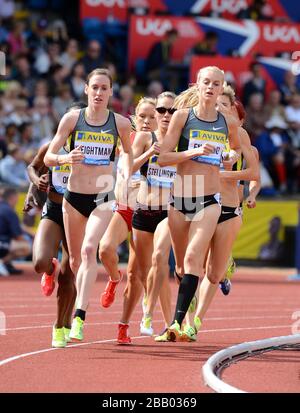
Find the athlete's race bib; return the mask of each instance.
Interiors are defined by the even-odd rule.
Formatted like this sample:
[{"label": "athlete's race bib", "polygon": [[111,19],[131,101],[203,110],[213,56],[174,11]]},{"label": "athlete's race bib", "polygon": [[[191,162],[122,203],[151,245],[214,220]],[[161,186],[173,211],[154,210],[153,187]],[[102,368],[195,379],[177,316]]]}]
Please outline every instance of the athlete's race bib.
[{"label": "athlete's race bib", "polygon": [[65,165],[58,166],[54,166],[52,169],[52,184],[57,192],[60,194],[64,194],[65,190],[66,190],[68,181],[69,175],[71,171],[71,165],[69,164],[63,164]]},{"label": "athlete's race bib", "polygon": [[203,163],[219,166],[221,161],[221,156],[227,141],[227,137],[225,133],[211,131],[201,130],[190,130],[189,146],[188,149],[200,148],[202,146],[207,143],[215,147],[214,152],[209,155],[202,156],[198,156],[191,158],[192,160]]},{"label": "athlete's race bib", "polygon": [[75,138],[74,147],[82,146],[82,152],[85,157],[83,163],[93,165],[110,165],[110,157],[113,151],[114,145],[114,135],[107,133],[100,133],[88,131],[76,131]]},{"label": "athlete's race bib", "polygon": [[172,165],[163,167],[159,166],[157,161],[158,157],[153,155],[149,160],[148,166],[147,177],[148,185],[153,186],[167,188],[171,188],[176,176],[176,167]]}]

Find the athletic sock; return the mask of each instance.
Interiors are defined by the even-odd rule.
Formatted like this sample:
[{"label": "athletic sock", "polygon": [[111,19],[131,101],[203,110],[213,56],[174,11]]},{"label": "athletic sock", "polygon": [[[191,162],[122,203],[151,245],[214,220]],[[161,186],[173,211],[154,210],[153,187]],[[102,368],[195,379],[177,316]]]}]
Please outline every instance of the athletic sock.
[{"label": "athletic sock", "polygon": [[176,306],[175,315],[172,324],[176,321],[181,325],[183,321],[189,307],[190,303],[196,292],[198,284],[199,277],[191,274],[185,274],[182,279],[179,288]]},{"label": "athletic sock", "polygon": [[77,317],[81,318],[81,320],[85,321],[85,319],[86,311],[80,309],[76,309],[75,313],[74,318]]}]

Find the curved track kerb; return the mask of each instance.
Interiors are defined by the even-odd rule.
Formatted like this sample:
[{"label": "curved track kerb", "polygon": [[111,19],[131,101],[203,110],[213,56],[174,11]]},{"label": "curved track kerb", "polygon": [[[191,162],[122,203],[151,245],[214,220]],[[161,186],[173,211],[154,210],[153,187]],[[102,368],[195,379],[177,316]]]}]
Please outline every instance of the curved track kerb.
[{"label": "curved track kerb", "polygon": [[300,334],[296,334],[294,335],[275,337],[267,339],[242,343],[241,344],[229,347],[218,352],[209,358],[202,368],[202,371],[204,382],[215,391],[219,393],[245,393],[245,391],[234,387],[222,381],[218,376],[218,372],[240,359],[242,359],[256,355],[258,351],[263,352],[279,349],[278,348],[287,346],[300,345]]}]

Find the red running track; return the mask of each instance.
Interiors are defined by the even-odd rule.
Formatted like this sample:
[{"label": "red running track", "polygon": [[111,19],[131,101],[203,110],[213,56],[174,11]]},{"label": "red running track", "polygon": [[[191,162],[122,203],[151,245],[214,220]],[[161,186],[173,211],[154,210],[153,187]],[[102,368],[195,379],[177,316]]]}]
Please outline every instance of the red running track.
[{"label": "red running track", "polygon": [[[150,393],[197,393],[212,392],[204,383],[202,377],[202,366],[212,354],[234,344],[277,336],[292,334],[293,313],[300,310],[300,283],[286,281],[290,270],[252,269],[240,268],[235,276],[232,292],[225,298],[219,290],[195,343],[155,343],[152,337],[139,337],[139,324],[142,314],[141,305],[136,309],[130,328],[133,344],[129,346],[118,346],[115,341],[118,321],[121,313],[124,282],[118,290],[116,300],[112,307],[106,310],[99,306],[99,297],[105,286],[107,276],[100,270],[88,311],[85,329],[85,341],[79,345],[69,345],[64,349],[51,349],[51,331],[55,313],[55,295],[46,298],[41,295],[39,277],[32,274],[32,268],[24,265],[25,275],[0,279],[0,310],[6,316],[6,335],[0,335],[0,393],[13,392],[47,392]],[[222,376],[225,381],[243,390],[253,392],[300,392],[299,370],[300,361],[296,351],[276,351],[242,361],[224,370]],[[154,320],[154,328],[158,334],[163,328],[162,317],[158,306]],[[172,281],[173,303],[176,299],[177,285]]]}]

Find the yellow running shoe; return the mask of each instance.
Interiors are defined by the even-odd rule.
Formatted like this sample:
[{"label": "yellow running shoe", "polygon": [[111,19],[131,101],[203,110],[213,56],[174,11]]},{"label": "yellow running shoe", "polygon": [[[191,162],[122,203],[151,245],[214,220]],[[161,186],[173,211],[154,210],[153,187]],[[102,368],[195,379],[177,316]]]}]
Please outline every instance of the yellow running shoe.
[{"label": "yellow running shoe", "polygon": [[189,306],[188,311],[190,313],[196,312],[195,311],[197,307],[197,298],[198,297],[194,296]]},{"label": "yellow running shoe", "polygon": [[168,341],[173,341],[171,342],[179,341],[182,334],[180,325],[179,324],[176,319],[175,321],[171,326],[167,328]]},{"label": "yellow running shoe", "polygon": [[157,342],[167,342],[169,341],[168,336],[168,332],[166,328],[162,334],[157,336],[154,340]]},{"label": "yellow running shoe", "polygon": [[197,334],[200,329],[202,324],[202,322],[198,316],[195,316],[194,319],[194,326],[196,330]]},{"label": "yellow running shoe", "polygon": [[66,347],[67,343],[65,339],[64,330],[64,328],[57,328],[54,326],[53,325],[52,336],[52,347],[59,348],[61,348]]},{"label": "yellow running shoe", "polygon": [[194,326],[186,325],[184,326],[181,337],[181,341],[188,342],[193,342],[197,340],[197,334],[202,324],[200,318],[197,316],[195,316],[194,319]]},{"label": "yellow running shoe", "polygon": [[197,339],[197,332],[195,328],[189,325],[185,325],[180,338],[180,341],[187,342],[195,342]]},{"label": "yellow running shoe", "polygon": [[66,343],[71,342],[70,334],[71,330],[70,328],[64,327],[63,326],[64,331],[65,341],[68,342]]},{"label": "yellow running shoe", "polygon": [[70,333],[69,338],[70,336],[71,340],[78,341],[82,341],[83,339],[83,327],[84,321],[78,316],[73,319]]},{"label": "yellow running shoe", "polygon": [[236,270],[236,264],[232,256],[230,256],[229,261],[229,263],[226,272],[225,278],[229,280],[231,279],[234,274]]}]

